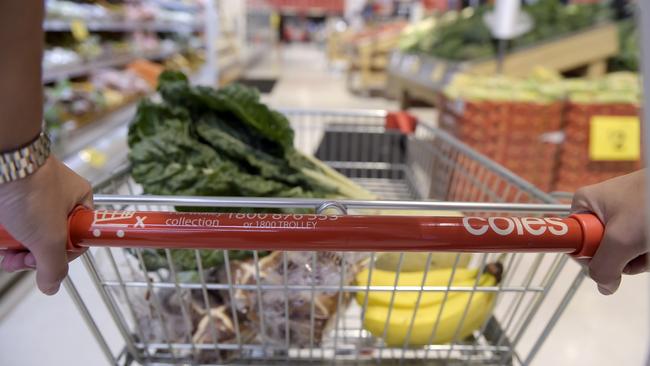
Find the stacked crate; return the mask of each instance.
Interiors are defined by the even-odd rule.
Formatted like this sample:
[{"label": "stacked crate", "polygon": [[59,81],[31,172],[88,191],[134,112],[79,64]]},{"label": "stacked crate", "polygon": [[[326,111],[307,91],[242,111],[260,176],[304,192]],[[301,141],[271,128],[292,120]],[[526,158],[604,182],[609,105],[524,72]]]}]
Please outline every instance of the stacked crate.
[{"label": "stacked crate", "polygon": [[560,158],[558,166],[557,181],[554,189],[558,191],[573,192],[582,186],[596,183],[640,169],[641,161],[592,161],[589,156],[590,130],[591,121],[594,116],[639,116],[640,109],[637,105],[626,103],[615,103],[591,104],[568,102],[566,106],[564,120],[565,141],[561,149]]},{"label": "stacked crate", "polygon": [[460,99],[452,100],[440,95],[440,127],[449,132],[468,145],[545,191],[551,191],[555,178],[556,167],[559,151],[559,145],[556,136],[561,129],[563,105],[561,102],[545,103],[494,101],[464,101]]}]

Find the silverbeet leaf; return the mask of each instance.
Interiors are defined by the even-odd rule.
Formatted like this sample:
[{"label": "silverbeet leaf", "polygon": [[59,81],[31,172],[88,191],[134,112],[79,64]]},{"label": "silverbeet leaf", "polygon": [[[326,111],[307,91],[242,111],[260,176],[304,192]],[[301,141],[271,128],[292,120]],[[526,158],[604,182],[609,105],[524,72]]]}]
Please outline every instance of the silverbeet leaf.
[{"label": "silverbeet leaf", "polygon": [[[256,90],[239,85],[233,85],[217,90],[211,88],[192,86],[181,72],[162,72],[159,81],[159,92],[163,101],[144,100],[140,104],[128,134],[129,156],[134,180],[142,186],[145,194],[167,195],[271,197],[312,198],[337,198],[342,196],[335,184],[329,183],[322,170],[297,152],[293,146],[294,133],[286,117],[262,104]],[[193,251],[173,250],[172,255],[179,272],[197,270]],[[142,253],[149,270],[167,268],[164,251],[149,250]],[[200,254],[206,268],[223,264],[223,251],[201,250]],[[253,212],[256,209],[176,207],[181,211]],[[231,251],[233,259],[245,259],[253,255],[251,251]]]}]

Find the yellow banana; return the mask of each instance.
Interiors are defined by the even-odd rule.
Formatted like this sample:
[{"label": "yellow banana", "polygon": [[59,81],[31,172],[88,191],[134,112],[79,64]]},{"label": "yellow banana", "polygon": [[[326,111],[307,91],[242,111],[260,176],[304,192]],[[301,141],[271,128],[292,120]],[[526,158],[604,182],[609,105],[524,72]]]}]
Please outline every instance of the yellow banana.
[{"label": "yellow banana", "polygon": [[[393,297],[392,291],[372,291],[368,292],[368,306],[390,306],[391,298],[393,298],[393,306],[400,308],[413,308],[417,301],[419,291],[412,291],[398,290]],[[444,292],[423,292],[420,298],[420,306],[422,307],[435,305],[444,299]],[[475,282],[475,277],[467,280],[453,282],[451,286],[464,287],[472,287]],[[356,301],[363,306],[365,297],[365,292],[356,292]],[[460,292],[450,292],[448,296],[455,296]],[[433,286],[448,286],[448,278],[446,283]]]},{"label": "yellow banana", "polygon": [[[432,343],[439,344],[464,339],[481,326],[489,315],[494,299],[494,294],[490,292],[477,292],[472,296],[470,292],[457,292],[449,295],[445,302]],[[382,337],[387,324],[385,341],[389,346],[400,346],[404,344],[415,308],[393,308],[389,318],[387,306],[375,306],[367,307],[365,314],[364,327],[376,337]],[[416,313],[408,343],[413,346],[427,345],[436,324],[442,303],[438,303],[431,306],[420,306]],[[478,286],[492,286],[497,283],[496,278],[488,273],[484,273],[481,278]],[[467,314],[461,325],[462,318],[468,304]]]},{"label": "yellow banana", "polygon": [[[437,269],[429,271],[426,277],[425,286],[448,286],[452,270],[450,267],[445,269]],[[394,286],[397,273],[395,272],[380,270],[375,268],[372,272],[372,277],[370,283],[371,286]],[[478,273],[477,269],[457,268],[454,275],[453,286],[472,286]],[[418,291],[400,291],[395,296],[393,302],[394,306],[399,307],[405,307],[409,308],[414,306],[418,295]],[[424,272],[400,272],[397,285],[400,286],[421,286],[424,274]],[[392,295],[392,291],[368,291],[368,306],[375,305],[381,305],[386,306],[390,305]],[[422,294],[421,302],[421,306],[430,306],[443,299],[444,293],[438,292],[426,292]],[[356,277],[356,284],[360,286],[367,286],[369,269],[363,269]],[[365,290],[356,293],[356,299],[359,304],[363,306],[366,294]]]}]

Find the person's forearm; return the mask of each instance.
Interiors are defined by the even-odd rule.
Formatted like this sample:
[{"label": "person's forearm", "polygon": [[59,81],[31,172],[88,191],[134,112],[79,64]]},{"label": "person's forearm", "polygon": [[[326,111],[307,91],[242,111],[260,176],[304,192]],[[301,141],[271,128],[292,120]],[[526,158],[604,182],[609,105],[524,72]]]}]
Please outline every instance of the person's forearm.
[{"label": "person's forearm", "polygon": [[42,127],[43,104],[41,66],[44,39],[42,27],[44,12],[43,0],[0,0],[0,152],[14,149],[28,143],[38,135]]}]

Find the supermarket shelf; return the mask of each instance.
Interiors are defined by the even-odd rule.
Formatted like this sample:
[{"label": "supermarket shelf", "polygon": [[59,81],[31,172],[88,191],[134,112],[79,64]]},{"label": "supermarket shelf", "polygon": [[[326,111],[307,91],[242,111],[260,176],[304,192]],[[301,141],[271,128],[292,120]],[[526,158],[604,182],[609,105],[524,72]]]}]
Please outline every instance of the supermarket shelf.
[{"label": "supermarket shelf", "polygon": [[112,57],[107,59],[100,59],[95,61],[47,69],[43,73],[43,83],[52,82],[61,79],[85,75],[94,70],[125,65],[139,58],[154,59],[159,59],[168,57],[180,51],[180,48],[175,47],[170,49],[121,55]]},{"label": "supermarket shelf", "polygon": [[[203,25],[198,23],[192,24],[165,22],[143,22],[121,21],[103,21],[99,22],[94,20],[86,20],[86,25],[89,31],[94,32],[124,32],[147,31],[177,33],[195,32],[203,29]],[[47,32],[67,32],[71,30],[71,21],[53,19],[44,21],[44,30]]]},{"label": "supermarket shelf", "polygon": [[[540,65],[562,73],[585,65],[590,76],[597,76],[598,72],[603,70],[605,60],[619,51],[618,31],[616,25],[611,23],[604,23],[574,33],[543,41],[538,44],[516,49],[507,54],[503,62],[504,74],[512,76],[527,76],[535,65]],[[390,56],[388,64],[390,94],[400,99],[401,108],[408,108],[411,98],[427,102],[432,105],[436,104],[436,94],[459,72],[469,72],[483,74],[496,73],[497,61],[493,58],[465,61],[450,61],[419,53],[409,53],[397,51]],[[571,52],[579,48],[581,52]]]},{"label": "supermarket shelf", "polygon": [[[128,151],[126,140],[128,125],[135,114],[140,99],[126,105],[86,126],[68,136],[68,141],[56,151],[56,155],[69,167],[92,183],[102,179],[109,173],[116,169],[125,162]],[[194,83],[201,82],[202,70],[190,76],[190,81]],[[155,98],[155,93],[145,97]]]}]

